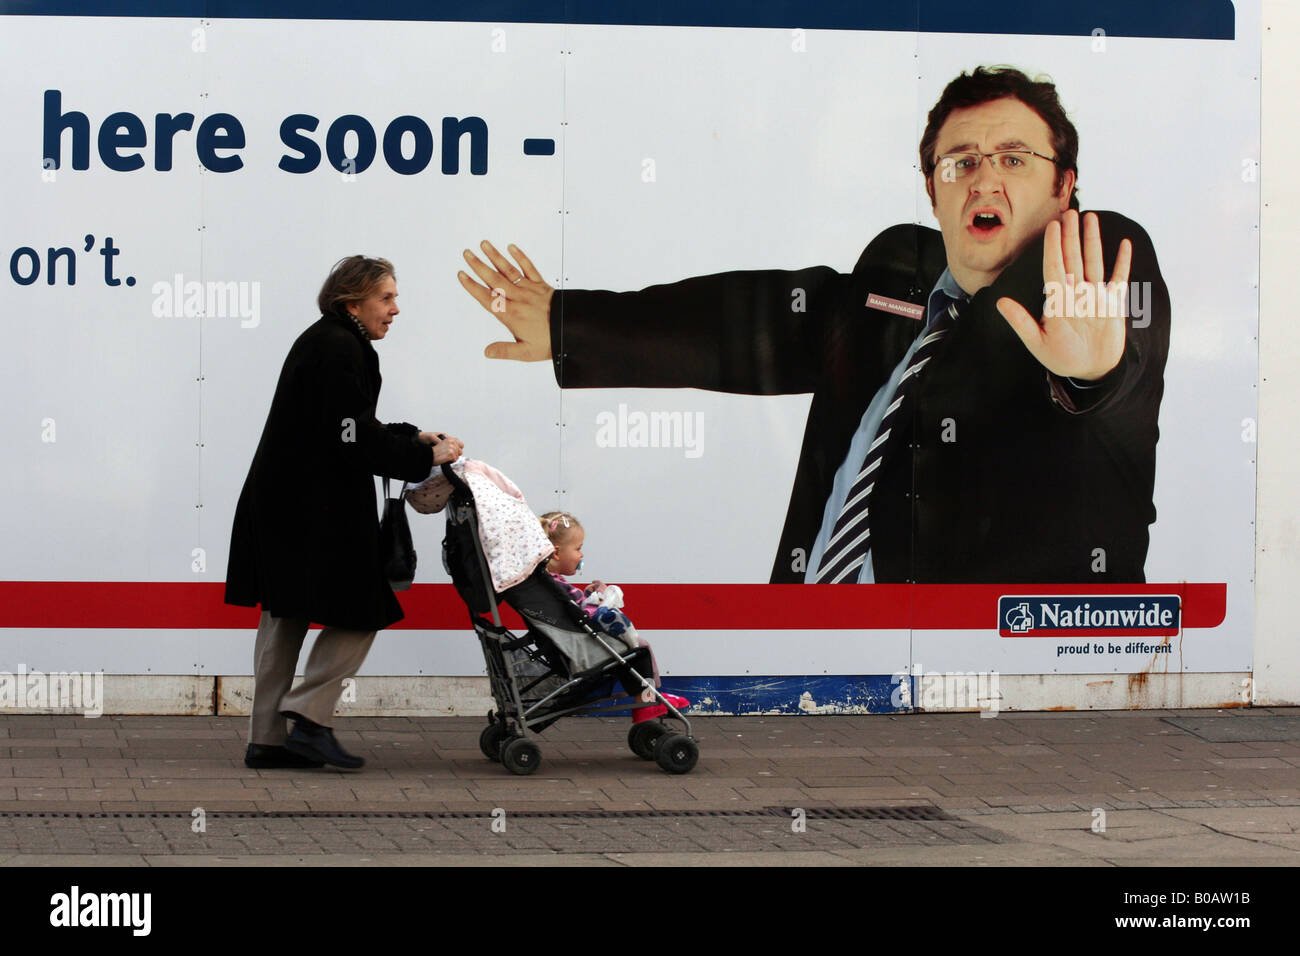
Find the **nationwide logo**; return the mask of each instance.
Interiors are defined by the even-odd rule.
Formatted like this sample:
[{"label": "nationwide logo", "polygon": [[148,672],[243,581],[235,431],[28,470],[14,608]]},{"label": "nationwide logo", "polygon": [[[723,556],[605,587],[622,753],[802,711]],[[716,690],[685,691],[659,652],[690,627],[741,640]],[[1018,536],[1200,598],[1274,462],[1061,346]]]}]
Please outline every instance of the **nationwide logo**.
[{"label": "nationwide logo", "polygon": [[998,605],[999,634],[1004,637],[1121,636],[1125,635],[1164,636],[1178,635],[1181,627],[1181,603],[1178,595],[1129,595],[1001,596]]}]

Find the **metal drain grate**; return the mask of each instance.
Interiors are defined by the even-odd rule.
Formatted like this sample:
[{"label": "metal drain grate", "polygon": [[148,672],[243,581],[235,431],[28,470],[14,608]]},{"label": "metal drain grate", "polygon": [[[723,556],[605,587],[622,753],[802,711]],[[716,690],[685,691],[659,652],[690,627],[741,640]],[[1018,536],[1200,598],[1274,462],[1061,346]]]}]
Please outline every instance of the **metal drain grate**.
[{"label": "metal drain grate", "polygon": [[[918,821],[953,821],[958,820],[939,808],[931,806],[906,806],[900,807],[813,808],[805,808],[807,819],[854,820],[895,820]],[[786,808],[781,812],[788,817],[795,808]]]},{"label": "metal drain grate", "polygon": [[[802,810],[808,820],[868,820],[955,821],[959,819],[934,806],[903,806],[899,807],[812,807],[806,808],[776,807],[748,810],[527,810],[511,811],[510,816],[517,819],[576,819],[736,818],[779,817],[789,819],[796,810]],[[476,819],[491,818],[491,811],[266,811],[210,811],[205,815],[210,818],[245,819]],[[191,819],[190,811],[0,811],[1,819]]]}]

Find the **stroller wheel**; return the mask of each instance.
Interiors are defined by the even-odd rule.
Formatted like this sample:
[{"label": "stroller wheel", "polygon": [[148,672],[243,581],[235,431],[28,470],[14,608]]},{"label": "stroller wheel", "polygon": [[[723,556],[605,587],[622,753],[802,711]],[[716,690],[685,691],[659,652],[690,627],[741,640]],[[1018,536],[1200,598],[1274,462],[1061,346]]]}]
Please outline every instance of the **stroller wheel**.
[{"label": "stroller wheel", "polygon": [[531,741],[521,737],[517,737],[506,742],[501,751],[501,762],[511,772],[518,775],[527,775],[536,771],[541,764],[541,755],[540,748]]},{"label": "stroller wheel", "polygon": [[679,734],[666,734],[657,741],[655,752],[655,759],[661,769],[669,773],[680,774],[688,773],[696,765],[699,755],[698,745],[692,738]]},{"label": "stroller wheel", "polygon": [[627,739],[629,748],[640,758],[646,760],[654,760],[656,745],[659,739],[667,733],[668,729],[661,721],[652,719],[635,724],[630,728]]},{"label": "stroller wheel", "polygon": [[493,722],[489,724],[481,733],[479,743],[482,754],[495,762],[500,762],[501,742],[506,738],[506,730],[501,724]]}]

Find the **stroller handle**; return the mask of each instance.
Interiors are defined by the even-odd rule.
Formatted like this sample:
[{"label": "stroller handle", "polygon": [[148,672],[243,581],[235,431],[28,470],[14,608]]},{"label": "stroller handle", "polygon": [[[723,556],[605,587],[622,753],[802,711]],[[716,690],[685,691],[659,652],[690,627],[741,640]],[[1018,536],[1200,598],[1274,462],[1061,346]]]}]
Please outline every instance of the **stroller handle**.
[{"label": "stroller handle", "polygon": [[460,476],[456,474],[450,463],[444,463],[440,467],[443,474],[448,480],[456,491],[469,493],[469,487]]},{"label": "stroller handle", "polygon": [[[472,492],[468,484],[455,472],[450,463],[445,463],[440,466],[443,474],[451,484],[454,498],[468,499],[470,505],[465,512],[464,520],[468,523],[473,544],[472,548],[482,581],[493,623],[499,630],[502,626],[498,603],[498,596],[492,586],[491,574],[479,540],[478,521]],[[448,509],[448,523],[452,523],[451,509]]]}]

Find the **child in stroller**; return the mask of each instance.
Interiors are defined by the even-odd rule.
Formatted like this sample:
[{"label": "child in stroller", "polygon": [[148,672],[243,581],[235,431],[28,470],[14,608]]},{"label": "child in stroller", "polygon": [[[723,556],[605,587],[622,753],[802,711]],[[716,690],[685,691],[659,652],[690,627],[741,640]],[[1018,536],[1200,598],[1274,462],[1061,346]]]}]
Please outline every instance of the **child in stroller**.
[{"label": "child in stroller", "polygon": [[[604,633],[624,641],[631,648],[642,647],[648,650],[655,688],[662,684],[650,645],[639,637],[633,624],[623,612],[623,592],[616,586],[594,581],[583,591],[568,582],[565,576],[577,573],[582,567],[585,530],[577,518],[567,512],[555,511],[542,515],[540,519],[543,530],[555,548],[555,553],[547,560],[546,569],[574,603],[579,604]],[[634,709],[632,722],[637,723],[663,716],[668,710],[663,704]],[[689,701],[683,697],[667,694],[664,698],[679,710],[689,707]],[[650,703],[654,696],[642,691],[642,702]]]},{"label": "child in stroller", "polygon": [[[407,488],[407,500],[422,513],[447,509],[447,529],[443,544],[444,564],[469,611],[471,623],[481,642],[495,706],[479,739],[483,754],[517,774],[533,773],[540,764],[541,753],[534,737],[555,721],[570,714],[599,714],[630,709],[649,714],[632,725],[627,742],[633,752],[672,773],[688,773],[698,760],[698,746],[687,719],[672,700],[659,692],[649,648],[636,638],[619,640],[596,627],[591,617],[545,568],[556,549],[518,490],[503,474],[482,463],[463,459],[436,470],[424,484]],[[502,624],[499,603],[506,603],[522,616],[527,632],[518,637]],[[684,732],[675,732],[667,721],[681,722]]]}]

